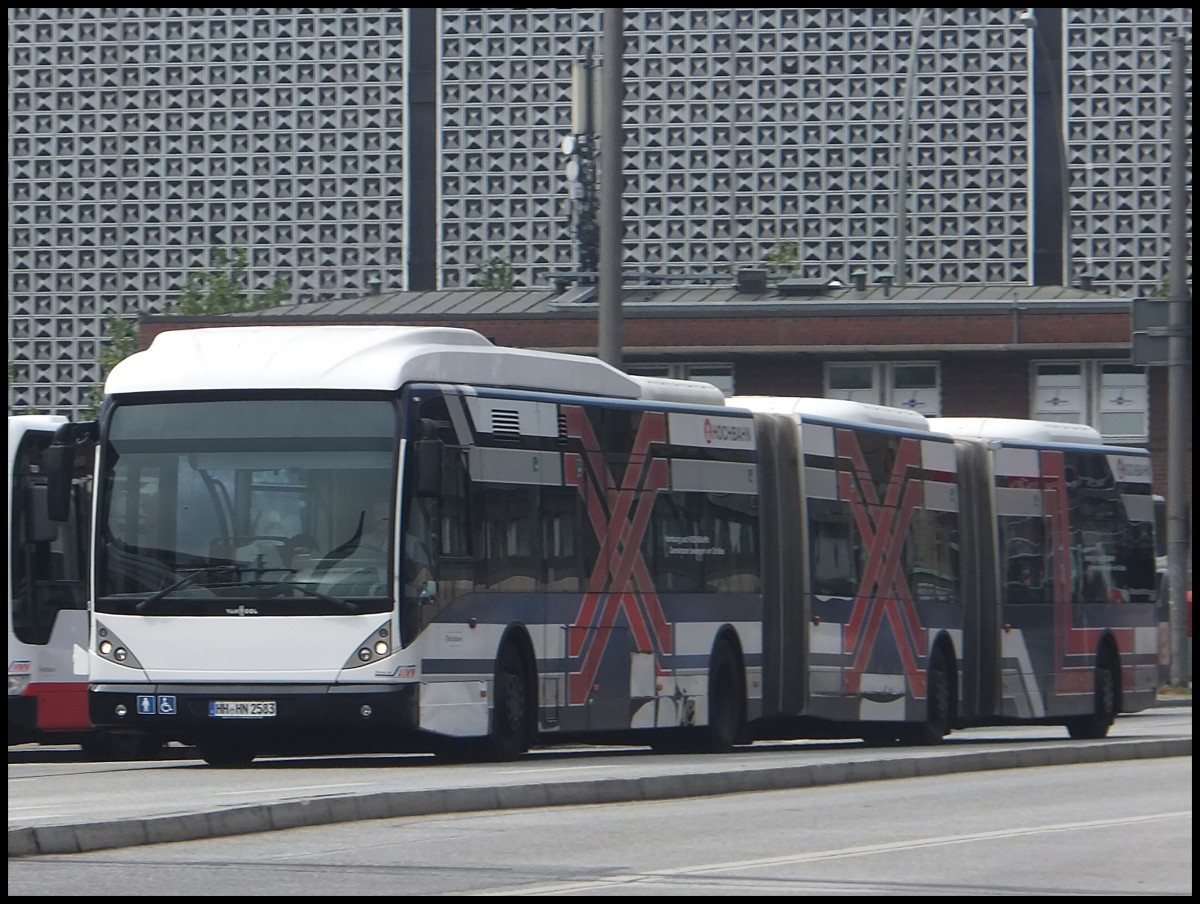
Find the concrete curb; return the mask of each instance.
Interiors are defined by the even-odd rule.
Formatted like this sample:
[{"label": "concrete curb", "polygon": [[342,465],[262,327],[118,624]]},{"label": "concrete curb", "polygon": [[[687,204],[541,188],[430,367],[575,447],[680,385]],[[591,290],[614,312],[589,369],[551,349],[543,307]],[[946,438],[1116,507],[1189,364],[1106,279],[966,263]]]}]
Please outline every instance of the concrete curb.
[{"label": "concrete curb", "polygon": [[70,825],[15,828],[8,832],[8,857],[74,853],[375,819],[445,813],[656,800],[811,787],[856,782],[1014,768],[1182,756],[1192,756],[1191,737],[1144,740],[1119,740],[965,753],[880,759],[853,759],[837,762],[725,772],[721,771],[611,780],[568,781],[520,785],[391,792],[318,798],[197,813]]}]

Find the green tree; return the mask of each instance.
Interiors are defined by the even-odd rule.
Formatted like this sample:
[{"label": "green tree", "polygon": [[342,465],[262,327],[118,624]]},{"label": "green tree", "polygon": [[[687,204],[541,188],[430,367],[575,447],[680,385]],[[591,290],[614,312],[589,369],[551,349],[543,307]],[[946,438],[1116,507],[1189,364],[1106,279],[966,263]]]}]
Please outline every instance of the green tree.
[{"label": "green tree", "polygon": [[235,248],[231,253],[218,246],[211,251],[211,269],[190,272],[172,308],[165,312],[192,316],[257,311],[280,304],[290,296],[290,289],[286,281],[278,279],[265,291],[254,293],[246,286],[249,266],[248,252],[243,248]]},{"label": "green tree", "polygon": [[[243,248],[235,248],[230,252],[218,247],[211,250],[211,269],[192,271],[186,278],[184,285],[175,301],[167,305],[163,313],[195,316],[256,311],[280,304],[290,296],[290,289],[285,280],[278,279],[266,290],[256,293],[250,291],[246,283],[249,266],[248,252]],[[138,330],[137,317],[126,317],[110,312],[105,318],[107,338],[100,352],[101,382],[90,393],[90,405],[84,417],[96,418],[103,398],[103,382],[116,364],[138,350]]]},{"label": "green tree", "polygon": [[8,403],[8,407],[9,415],[20,414],[35,414],[39,413],[35,408],[28,406],[19,412],[14,412],[13,407],[13,388],[15,380],[15,363],[11,358],[8,362],[8,384],[9,388]]},{"label": "green tree", "polygon": [[137,351],[138,341],[137,318],[127,318],[111,311],[105,317],[107,338],[100,350],[99,359],[101,366],[101,381],[89,392],[89,405],[83,413],[85,419],[97,419],[104,392],[104,382],[111,369],[122,360]]},{"label": "green tree", "polygon": [[506,291],[513,290],[515,283],[515,273],[513,265],[507,260],[497,255],[492,257],[480,267],[471,283],[475,287],[492,290]]},{"label": "green tree", "polygon": [[769,275],[775,277],[780,277],[800,272],[801,267],[799,247],[797,242],[785,242],[773,246],[763,258],[761,265],[767,270]]}]

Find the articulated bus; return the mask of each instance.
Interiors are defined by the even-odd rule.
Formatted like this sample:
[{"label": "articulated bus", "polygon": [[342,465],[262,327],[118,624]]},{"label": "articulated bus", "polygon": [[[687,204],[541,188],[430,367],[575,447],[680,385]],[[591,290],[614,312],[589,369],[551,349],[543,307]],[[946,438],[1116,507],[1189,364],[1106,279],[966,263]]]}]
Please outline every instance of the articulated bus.
[{"label": "articulated bus", "polygon": [[[1060,612],[1057,582],[1042,594],[1052,624],[1000,610],[999,555],[979,559],[1011,502],[983,484],[996,443],[933,430],[922,417],[894,409],[792,400],[728,400],[708,384],[631,377],[593,358],[497,347],[476,332],[449,328],[315,325],[217,328],[168,332],[112,369],[98,426],[89,705],[95,725],[193,742],[210,765],[239,765],[263,754],[366,750],[431,750],[448,757],[508,759],[539,743],[636,743],[669,750],[724,750],[756,738],[820,736],[935,742],[956,725],[1042,718],[1088,736],[1104,732],[1116,709],[1142,706],[1136,551],[1090,525],[1077,545],[1073,503],[1059,504],[1084,455],[1092,477],[1142,453],[1078,443],[1054,447],[1064,467],[1029,481],[1047,497],[1041,567],[1080,569],[1111,554],[1110,594]],[[1084,501],[1118,519],[1143,485],[1124,477]],[[1036,670],[1060,654],[1069,689],[1040,672],[1021,673],[1021,645]],[[1054,544],[1069,533],[1082,558],[1065,563]],[[1131,505],[1119,538],[1140,530]],[[1042,649],[1056,630],[1068,646]],[[1072,618],[1095,644],[1085,652]]]},{"label": "articulated bus", "polygon": [[[1026,722],[1063,724],[1073,738],[1104,737],[1118,712],[1138,711],[1154,702],[1158,647],[1150,460],[1146,450],[1105,446],[1097,430],[1081,425],[992,418],[925,418],[915,412],[837,400],[744,397],[728,404],[756,410],[765,555],[764,578],[767,611],[783,613],[764,626],[764,648],[778,647],[783,669],[764,669],[781,677],[776,707],[781,737],[797,731],[789,716],[815,717],[826,732],[856,732],[865,739],[934,743],[955,727]],[[774,604],[772,579],[786,589]]]}]

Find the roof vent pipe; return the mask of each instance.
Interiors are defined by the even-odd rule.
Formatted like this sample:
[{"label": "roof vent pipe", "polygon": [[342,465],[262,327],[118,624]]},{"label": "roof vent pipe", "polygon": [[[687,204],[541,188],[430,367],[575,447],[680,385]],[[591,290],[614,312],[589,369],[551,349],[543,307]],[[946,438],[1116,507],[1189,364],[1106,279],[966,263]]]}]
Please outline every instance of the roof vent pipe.
[{"label": "roof vent pipe", "polygon": [[866,269],[861,268],[856,270],[852,273],[853,284],[856,291],[861,294],[866,292],[866,288],[867,276],[868,274]]},{"label": "roof vent pipe", "polygon": [[737,271],[735,285],[737,292],[747,294],[766,294],[768,287],[768,275],[765,269],[742,269]]}]

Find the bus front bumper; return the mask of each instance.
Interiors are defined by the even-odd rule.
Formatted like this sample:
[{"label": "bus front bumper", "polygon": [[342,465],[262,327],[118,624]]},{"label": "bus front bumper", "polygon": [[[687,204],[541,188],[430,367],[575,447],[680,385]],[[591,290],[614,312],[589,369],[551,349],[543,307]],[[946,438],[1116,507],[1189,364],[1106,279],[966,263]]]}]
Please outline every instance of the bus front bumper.
[{"label": "bus front bumper", "polygon": [[108,730],[140,732],[184,743],[199,743],[219,737],[249,741],[267,752],[380,749],[395,750],[413,749],[417,734],[420,687],[415,684],[393,685],[241,685],[101,684],[89,686],[89,715],[94,726]]}]

